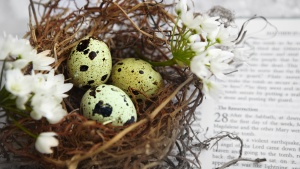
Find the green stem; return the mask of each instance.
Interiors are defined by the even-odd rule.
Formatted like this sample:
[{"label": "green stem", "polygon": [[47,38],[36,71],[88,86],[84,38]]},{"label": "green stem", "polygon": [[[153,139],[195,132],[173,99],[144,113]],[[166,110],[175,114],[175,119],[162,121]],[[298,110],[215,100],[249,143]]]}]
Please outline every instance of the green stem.
[{"label": "green stem", "polygon": [[37,139],[38,136],[35,134],[34,134],[23,126],[13,118],[9,116],[12,120],[15,126],[17,127],[30,136],[36,139]]}]

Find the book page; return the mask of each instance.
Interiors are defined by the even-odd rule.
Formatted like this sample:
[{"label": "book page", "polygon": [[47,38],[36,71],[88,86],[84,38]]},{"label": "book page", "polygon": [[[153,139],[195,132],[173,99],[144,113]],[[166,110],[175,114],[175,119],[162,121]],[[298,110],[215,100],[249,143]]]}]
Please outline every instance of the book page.
[{"label": "book page", "polygon": [[[219,103],[206,99],[203,104],[199,107],[195,113],[198,119],[193,125],[194,130],[205,132],[205,137],[209,138],[223,131],[234,133],[240,137],[243,141],[243,153],[242,157],[254,159],[259,158],[266,158],[266,162],[259,163],[245,162],[239,162],[229,168],[235,169],[252,169],[256,168],[267,169],[300,169],[300,19],[268,19],[270,23],[277,27],[278,32],[275,37],[267,39],[248,39],[247,41],[253,48],[253,55],[247,65],[242,66],[239,71],[228,75],[228,80],[222,83],[224,87],[224,95],[220,98]],[[201,156],[202,168],[207,169],[219,167],[226,162],[238,157],[239,154],[240,142],[228,139],[224,139],[211,149],[202,152]],[[262,37],[274,34],[272,31],[263,31],[258,37]],[[249,30],[254,29],[259,25],[254,22],[249,28]],[[242,19],[237,22],[242,23]]]}]

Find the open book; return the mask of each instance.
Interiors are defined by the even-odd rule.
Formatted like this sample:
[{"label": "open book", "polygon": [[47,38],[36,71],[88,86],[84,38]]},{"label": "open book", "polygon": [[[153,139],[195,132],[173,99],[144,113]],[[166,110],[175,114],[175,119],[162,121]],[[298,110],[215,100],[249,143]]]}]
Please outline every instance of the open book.
[{"label": "open book", "polygon": [[[248,39],[247,41],[253,48],[253,55],[247,65],[244,65],[239,71],[228,75],[228,80],[223,83],[224,87],[224,95],[220,98],[219,103],[206,99],[196,112],[198,120],[193,125],[195,131],[202,131],[206,137],[211,137],[223,131],[230,132],[238,135],[243,141],[243,152],[242,157],[254,159],[259,158],[266,158],[267,162],[255,163],[245,161],[237,163],[229,168],[238,169],[253,169],[257,168],[266,169],[300,169],[300,18],[292,19],[268,19],[270,23],[277,27],[278,32],[276,36],[272,37],[275,32],[271,30],[260,31],[260,35],[255,37],[262,39]],[[240,142],[228,139],[220,140],[211,150],[201,152],[201,156],[202,168],[207,169],[215,168],[239,156]],[[254,19],[248,30],[255,30],[260,25]],[[241,23],[246,20],[239,19],[237,23]]]}]

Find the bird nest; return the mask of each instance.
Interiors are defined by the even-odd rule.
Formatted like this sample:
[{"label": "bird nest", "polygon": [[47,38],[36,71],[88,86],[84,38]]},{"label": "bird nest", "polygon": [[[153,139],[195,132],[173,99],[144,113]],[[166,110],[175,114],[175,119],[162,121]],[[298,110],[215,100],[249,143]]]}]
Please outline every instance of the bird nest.
[{"label": "bird nest", "polygon": [[[189,143],[189,137],[185,136],[189,132],[195,109],[202,102],[201,83],[188,69],[176,66],[158,67],[154,68],[162,75],[165,84],[156,97],[140,102],[133,100],[137,110],[138,118],[137,122],[129,125],[118,127],[108,124],[104,125],[88,119],[80,114],[80,100],[86,90],[74,88],[68,93],[69,97],[63,100],[63,105],[69,114],[62,121],[56,124],[50,124],[44,119],[36,121],[30,118],[23,118],[15,117],[22,126],[37,134],[46,131],[52,131],[58,134],[59,145],[53,149],[54,153],[50,155],[41,154],[35,150],[34,145],[35,140],[21,131],[9,122],[2,127],[0,137],[2,143],[0,151],[3,158],[23,165],[46,168],[158,168],[164,165],[175,167],[180,166],[188,166],[188,160],[185,160],[186,148]],[[67,78],[66,67],[66,61],[73,47],[83,38],[87,36],[102,40],[108,45],[114,63],[123,58],[133,57],[156,61],[163,61],[169,59],[171,54],[168,45],[171,39],[171,30],[174,25],[174,16],[168,10],[170,6],[153,1],[143,1],[133,0],[127,1],[121,0],[94,2],[86,0],[84,5],[76,4],[76,1],[50,0],[46,2],[31,2],[30,11],[30,30],[25,36],[38,51],[51,50],[51,56],[56,60],[53,65],[57,73],[63,73]],[[178,151],[172,152],[177,147]]]}]

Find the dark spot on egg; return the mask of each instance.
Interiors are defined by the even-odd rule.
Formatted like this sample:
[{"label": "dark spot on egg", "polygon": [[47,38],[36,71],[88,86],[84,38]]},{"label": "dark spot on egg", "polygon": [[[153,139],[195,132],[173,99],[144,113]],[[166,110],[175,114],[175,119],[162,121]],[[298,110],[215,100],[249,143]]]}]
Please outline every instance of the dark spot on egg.
[{"label": "dark spot on egg", "polygon": [[111,90],[116,92],[117,90],[115,88],[111,88]]},{"label": "dark spot on egg", "polygon": [[144,74],[144,71],[143,70],[139,70],[140,75],[141,74]]},{"label": "dark spot on egg", "polygon": [[89,85],[95,82],[93,81],[95,80],[89,80],[88,83]]},{"label": "dark spot on egg", "polygon": [[90,41],[90,39],[85,39],[81,41],[80,41],[78,45],[77,46],[76,50],[80,52],[84,51],[89,45]]},{"label": "dark spot on egg", "polygon": [[135,121],[135,117],[134,116],[130,116],[132,117],[124,123],[124,125],[128,125],[134,123]]},{"label": "dark spot on egg", "polygon": [[96,52],[92,51],[90,52],[88,57],[92,60],[97,56]]},{"label": "dark spot on egg", "polygon": [[126,100],[126,95],[122,95],[122,96],[124,100],[122,100],[126,103],[127,103],[126,105],[128,106],[127,99]]},{"label": "dark spot on egg", "polygon": [[83,51],[84,55],[85,55],[89,53],[89,49],[87,49]]},{"label": "dark spot on egg", "polygon": [[149,75],[149,79],[152,79],[151,75],[150,77]]},{"label": "dark spot on egg", "polygon": [[93,114],[92,115],[94,116],[96,114],[102,115],[104,117],[109,117],[111,114],[113,110],[112,106],[110,104],[106,103],[104,104],[102,100],[100,100],[95,106],[93,110]]},{"label": "dark spot on egg", "polygon": [[106,59],[104,58],[102,59],[103,63]]},{"label": "dark spot on egg", "polygon": [[133,73],[134,73],[134,70],[130,71]]},{"label": "dark spot on egg", "polygon": [[158,85],[158,82],[156,81],[152,83],[154,84],[152,85]]},{"label": "dark spot on egg", "polygon": [[118,65],[123,65],[123,62],[119,62],[119,63],[116,64]]},{"label": "dark spot on egg", "polygon": [[118,72],[121,72],[121,68],[118,68]]},{"label": "dark spot on egg", "polygon": [[96,51],[97,54],[99,54],[99,51]]},{"label": "dark spot on egg", "polygon": [[96,92],[96,87],[94,87],[90,89],[89,95],[95,98],[96,98],[96,94],[95,90]]},{"label": "dark spot on egg", "polygon": [[107,79],[108,75],[107,73],[105,76],[104,74],[101,78],[101,81],[105,81]]},{"label": "dark spot on egg", "polygon": [[89,67],[86,65],[81,65],[80,67],[80,71],[85,72],[83,71],[87,71]]},{"label": "dark spot on egg", "polygon": [[139,91],[133,90],[132,89],[132,93],[135,95],[139,95]]},{"label": "dark spot on egg", "polygon": [[92,102],[88,102],[88,105],[92,104],[90,103]]}]

